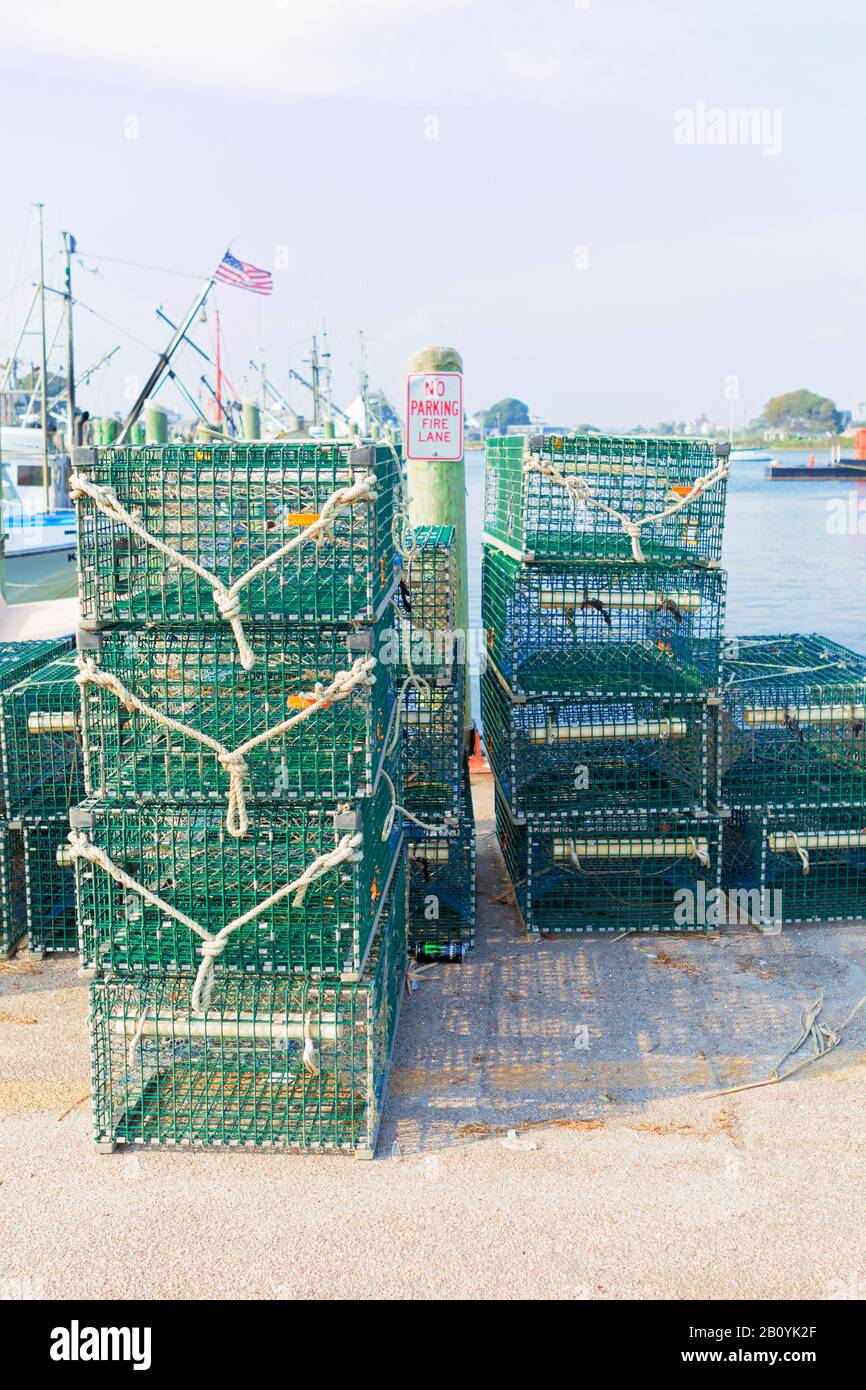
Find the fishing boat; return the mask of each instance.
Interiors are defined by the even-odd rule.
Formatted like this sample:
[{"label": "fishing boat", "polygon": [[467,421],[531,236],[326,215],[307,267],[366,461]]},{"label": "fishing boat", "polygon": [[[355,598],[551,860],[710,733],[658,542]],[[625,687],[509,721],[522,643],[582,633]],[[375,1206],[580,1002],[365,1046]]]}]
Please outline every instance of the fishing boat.
[{"label": "fishing boat", "polygon": [[731,462],[749,462],[772,463],[774,462],[773,456],[765,450],[760,448],[732,448],[730,456]]},{"label": "fishing boat", "polygon": [[[6,426],[0,433],[0,449],[2,453],[2,559],[0,575],[3,596],[9,604],[72,596],[75,592],[75,523],[73,510],[45,508],[42,432],[38,427]],[[49,475],[60,471],[62,455],[49,455]]]}]

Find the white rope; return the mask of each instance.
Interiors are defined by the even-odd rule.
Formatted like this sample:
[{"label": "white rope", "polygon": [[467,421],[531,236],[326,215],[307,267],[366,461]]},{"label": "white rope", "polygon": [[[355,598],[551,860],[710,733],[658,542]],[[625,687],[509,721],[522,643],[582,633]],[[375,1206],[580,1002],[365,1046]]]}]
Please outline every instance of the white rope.
[{"label": "white rope", "polygon": [[[406,580],[408,584],[411,561],[418,547],[414,530],[409,519],[409,501],[408,490],[401,460],[392,441],[386,438],[385,442],[390,450],[396,467],[400,493],[400,506],[396,508],[392,523],[392,538],[395,550],[400,557],[407,563],[407,571]],[[358,447],[364,447],[359,442]]]},{"label": "white rope", "polygon": [[[730,676],[725,685],[731,686],[762,681],[783,681],[792,676],[801,675],[810,675],[826,670],[845,669],[845,663],[840,661],[823,663],[816,666],[777,666],[768,671],[762,670],[761,674],[749,676],[738,677]],[[740,667],[748,667],[751,663],[736,660],[730,664]]]},{"label": "white rope", "polygon": [[338,489],[323,504],[317,519],[276,550],[259,561],[245,573],[227,585],[217,576],[190,557],[148,531],[142,524],[120,501],[112,488],[95,484],[78,472],[72,472],[69,482],[70,496],[73,502],[86,495],[112,521],[124,525],[146,543],[160,551],[173,563],[185,567],[211,586],[216,607],[221,617],[229,623],[235,638],[242,666],[248,670],[255,664],[255,656],[246,639],[240,615],[241,610],[240,593],[257,576],[312,539],[320,543],[335,524],[337,512],[361,501],[372,501],[377,497],[376,478],[371,474],[356,477],[352,484]]},{"label": "white rope", "polygon": [[798,855],[801,861],[804,878],[810,874],[810,856],[808,851],[802,844],[796,832],[792,830],[788,832],[788,841],[790,846]]},{"label": "white rope", "polygon": [[248,769],[245,756],[260,745],[278,737],[330,704],[344,700],[360,685],[371,685],[377,662],[374,656],[358,657],[349,670],[337,673],[328,687],[317,683],[304,708],[231,750],[211,736],[168,715],[140,698],[126,687],[116,676],[99,668],[93,658],[79,653],[77,683],[83,687],[92,682],[110,691],[130,712],[137,710],[155,723],[180,735],[194,740],[213,751],[219,764],[229,777],[226,829],[234,838],[243,838],[249,827],[244,784]]},{"label": "white rope", "polygon": [[695,838],[691,836],[687,838],[687,856],[691,859],[697,859],[700,865],[707,870],[711,867],[711,860],[708,851],[700,848]]},{"label": "white rope", "polygon": [[426,832],[433,834],[444,834],[444,827],[423,821],[409,811],[397,801],[396,792],[393,781],[383,767],[381,774],[387,784],[391,797],[391,806],[386,816],[381,838],[383,841],[387,839],[392,830],[397,813]]},{"label": "white rope", "polygon": [[100,867],[122,886],[185,927],[200,938],[202,960],[196,976],[191,995],[191,1006],[194,1011],[206,1011],[209,1006],[214,980],[214,962],[223,952],[230,935],[294,892],[293,906],[301,907],[308,886],[345,862],[361,862],[363,855],[360,850],[362,834],[344,835],[333,849],[320,855],[308,865],[298,877],[280,888],[242,915],[229,921],[215,935],[145,886],[117,865],[100,847],[93,844],[81,830],[69,832],[70,855],[74,859],[83,859]]},{"label": "white rope", "polygon": [[303,1035],[304,1042],[302,1059],[304,1068],[314,1075],[318,1075],[320,1068],[318,1052],[312,1033],[310,1014],[304,1014]]},{"label": "white rope", "polygon": [[135,1067],[138,1057],[146,1017],[148,1010],[148,1006],[145,1006],[142,1011],[136,1027],[127,1052],[127,1058],[128,1066],[132,1069]]},{"label": "white rope", "polygon": [[396,696],[394,707],[391,718],[391,729],[386,740],[385,753],[389,754],[393,752],[397,745],[402,724],[403,702],[409,689],[415,689],[419,695],[426,696],[430,694],[430,685],[427,679],[411,671],[404,679]]},{"label": "white rope", "polygon": [[524,470],[528,473],[537,473],[547,480],[563,487],[575,502],[602,511],[619,523],[631,542],[633,560],[644,564],[646,559],[641,546],[641,531],[643,527],[656,524],[676,514],[696,500],[710,488],[729,476],[729,464],[727,459],[723,459],[707,474],[697,479],[687,492],[660,512],[634,520],[597,497],[584,479],[577,476],[569,476],[536,454],[532,454],[524,461]]},{"label": "white rope", "polygon": [[581,864],[576,849],[576,845],[574,839],[570,839],[568,843],[569,845],[569,858],[577,871],[581,871]]}]

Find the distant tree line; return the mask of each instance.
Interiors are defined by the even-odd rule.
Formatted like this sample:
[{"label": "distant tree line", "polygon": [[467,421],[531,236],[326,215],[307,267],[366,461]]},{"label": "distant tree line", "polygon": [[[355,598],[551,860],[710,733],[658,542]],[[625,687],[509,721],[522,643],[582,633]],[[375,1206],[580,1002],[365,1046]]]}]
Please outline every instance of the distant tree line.
[{"label": "distant tree line", "polygon": [[767,402],[756,423],[766,428],[779,429],[793,435],[838,434],[850,421],[850,412],[841,412],[832,399],[802,388],[773,398]]}]

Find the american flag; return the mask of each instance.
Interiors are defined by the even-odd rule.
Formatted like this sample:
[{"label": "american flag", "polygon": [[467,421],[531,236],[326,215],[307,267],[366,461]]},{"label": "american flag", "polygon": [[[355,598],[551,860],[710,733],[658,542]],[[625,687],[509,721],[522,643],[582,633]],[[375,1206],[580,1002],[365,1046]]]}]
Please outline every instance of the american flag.
[{"label": "american flag", "polygon": [[215,280],[263,295],[271,295],[273,288],[273,278],[271,273],[237,259],[228,249],[215,272]]}]

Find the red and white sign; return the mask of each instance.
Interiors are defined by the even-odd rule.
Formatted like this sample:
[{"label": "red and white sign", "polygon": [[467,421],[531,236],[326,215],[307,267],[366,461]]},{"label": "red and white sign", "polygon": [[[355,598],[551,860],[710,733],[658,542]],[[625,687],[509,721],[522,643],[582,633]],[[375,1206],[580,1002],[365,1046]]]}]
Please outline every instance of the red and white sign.
[{"label": "red and white sign", "polygon": [[463,415],[462,374],[458,372],[410,373],[407,384],[407,399],[405,455],[409,460],[438,459],[445,461],[457,461],[463,457]]}]

